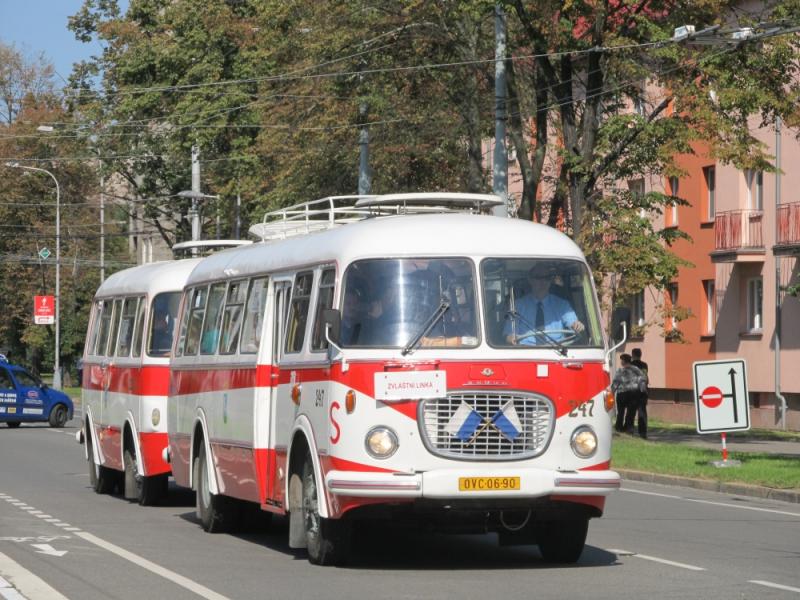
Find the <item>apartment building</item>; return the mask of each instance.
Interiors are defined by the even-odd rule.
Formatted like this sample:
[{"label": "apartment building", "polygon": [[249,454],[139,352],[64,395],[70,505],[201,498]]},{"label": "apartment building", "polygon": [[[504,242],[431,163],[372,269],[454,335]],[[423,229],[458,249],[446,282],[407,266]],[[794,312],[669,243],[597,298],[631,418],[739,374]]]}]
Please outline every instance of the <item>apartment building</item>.
[{"label": "apartment building", "polygon": [[[738,358],[746,361],[752,427],[800,429],[800,299],[787,294],[786,287],[798,282],[800,247],[800,173],[794,166],[800,164],[800,146],[793,132],[785,129],[776,137],[775,127],[757,128],[753,122],[753,133],[774,155],[780,147],[781,174],[743,170],[715,162],[701,144],[694,148],[696,154],[677,157],[687,176],[643,183],[684,199],[689,205],[671,207],[659,218],[658,226],[679,228],[692,238],[675,243],[674,252],[694,265],[682,268],[665,293],[648,290],[630,300],[634,334],[624,349],[640,347],[650,370],[651,388],[650,414],[669,421],[694,423],[692,365],[694,361]],[[690,311],[688,318],[679,321],[664,314],[663,307],[682,306]],[[775,391],[784,397],[788,409],[782,421],[782,403]]]}]

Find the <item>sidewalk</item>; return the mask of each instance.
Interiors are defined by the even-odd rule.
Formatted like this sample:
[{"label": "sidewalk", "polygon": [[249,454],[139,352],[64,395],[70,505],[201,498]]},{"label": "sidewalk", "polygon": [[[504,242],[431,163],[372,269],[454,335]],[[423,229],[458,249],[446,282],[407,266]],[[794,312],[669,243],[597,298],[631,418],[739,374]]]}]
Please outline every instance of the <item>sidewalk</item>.
[{"label": "sidewalk", "polygon": [[[790,502],[800,504],[800,490],[784,490],[739,483],[731,483],[623,469],[616,469],[624,479],[713,491],[729,494]],[[737,438],[736,433],[729,433],[726,446],[730,452],[746,452],[764,453],[798,458],[797,468],[800,469],[800,441],[763,439],[741,437]],[[682,444],[697,447],[719,450],[721,455],[721,439],[719,434],[700,434],[682,431],[659,430],[649,433],[648,440],[665,443]]]}]

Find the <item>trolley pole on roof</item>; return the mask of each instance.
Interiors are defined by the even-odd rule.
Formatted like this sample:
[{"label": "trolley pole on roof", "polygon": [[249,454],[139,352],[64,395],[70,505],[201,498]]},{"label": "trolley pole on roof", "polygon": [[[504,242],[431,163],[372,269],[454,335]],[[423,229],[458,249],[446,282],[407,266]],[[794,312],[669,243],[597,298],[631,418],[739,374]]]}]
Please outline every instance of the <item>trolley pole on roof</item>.
[{"label": "trolley pole on roof", "polygon": [[200,169],[199,154],[200,156],[199,146],[193,145],[191,149],[191,207],[189,213],[192,237],[192,241],[198,241],[200,236],[198,201],[201,193],[200,184]]},{"label": "trolley pole on roof", "polygon": [[509,216],[508,183],[508,156],[506,146],[506,122],[507,118],[506,97],[506,73],[505,69],[506,47],[506,22],[504,10],[499,4],[495,6],[495,112],[495,141],[493,159],[493,193],[504,200],[504,204],[496,207],[492,210],[496,216]]}]

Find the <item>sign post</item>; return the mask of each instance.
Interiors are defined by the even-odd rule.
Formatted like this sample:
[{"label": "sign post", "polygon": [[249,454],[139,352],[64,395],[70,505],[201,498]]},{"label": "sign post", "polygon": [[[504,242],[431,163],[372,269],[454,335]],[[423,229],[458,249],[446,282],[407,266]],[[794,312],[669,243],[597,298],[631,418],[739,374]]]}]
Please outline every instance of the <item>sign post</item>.
[{"label": "sign post", "polygon": [[34,296],[34,324],[51,325],[55,323],[55,309],[54,296],[50,295],[46,296]]},{"label": "sign post", "polygon": [[714,461],[714,465],[719,467],[740,466],[740,461],[728,460],[726,433],[731,431],[748,430],[750,426],[749,408],[745,361],[741,359],[697,362],[693,363],[693,374],[696,415],[696,427],[699,434],[720,433],[722,445],[722,461]]}]

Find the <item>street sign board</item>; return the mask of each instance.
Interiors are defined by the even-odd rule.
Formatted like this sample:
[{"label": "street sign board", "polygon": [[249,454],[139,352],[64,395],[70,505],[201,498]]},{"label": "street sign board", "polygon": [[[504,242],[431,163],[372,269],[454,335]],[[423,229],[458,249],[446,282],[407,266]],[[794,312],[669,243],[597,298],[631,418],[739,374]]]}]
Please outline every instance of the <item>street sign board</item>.
[{"label": "street sign board", "polygon": [[694,393],[696,412],[696,426],[698,433],[715,433],[750,429],[750,420],[745,361],[741,359],[695,362],[693,366]]},{"label": "street sign board", "polygon": [[50,295],[46,296],[34,296],[34,323],[46,325],[54,324],[55,320],[54,300],[54,296]]},{"label": "street sign board", "polygon": [[44,248],[40,249],[38,253],[39,257],[43,260],[46,260],[51,254],[50,250],[48,248],[44,247]]}]

